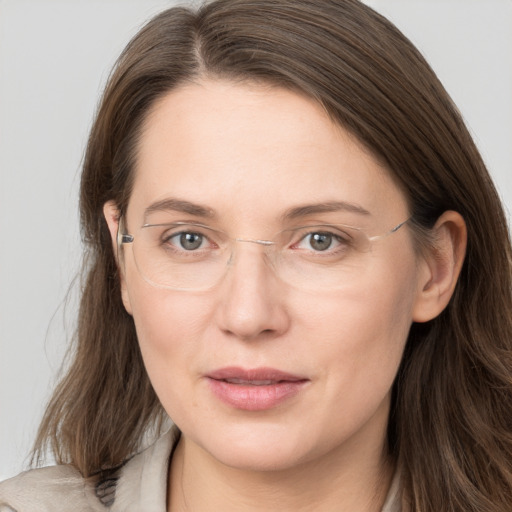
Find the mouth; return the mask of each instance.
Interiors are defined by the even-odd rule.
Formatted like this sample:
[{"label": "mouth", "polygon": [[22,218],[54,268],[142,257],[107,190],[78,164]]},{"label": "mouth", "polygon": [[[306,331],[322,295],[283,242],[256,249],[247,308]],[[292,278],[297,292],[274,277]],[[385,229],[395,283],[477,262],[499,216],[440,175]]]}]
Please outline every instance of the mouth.
[{"label": "mouth", "polygon": [[247,380],[236,378],[232,378],[230,379],[221,379],[228,383],[233,384],[243,385],[266,386],[282,382],[284,381],[262,380]]},{"label": "mouth", "polygon": [[291,399],[303,390],[309,381],[307,378],[280,371],[272,368],[245,369],[236,367],[230,367],[213,371],[206,375],[210,389],[216,398],[220,399],[225,404],[234,408],[249,411],[261,411],[271,409]]}]

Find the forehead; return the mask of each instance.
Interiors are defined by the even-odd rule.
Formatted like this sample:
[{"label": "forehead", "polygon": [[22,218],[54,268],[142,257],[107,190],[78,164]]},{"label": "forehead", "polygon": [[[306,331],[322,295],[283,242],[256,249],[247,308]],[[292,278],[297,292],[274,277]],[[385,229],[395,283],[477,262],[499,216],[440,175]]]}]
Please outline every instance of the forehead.
[{"label": "forehead", "polygon": [[203,205],[229,218],[275,218],[290,208],[315,203],[342,201],[360,206],[377,216],[387,209],[405,211],[405,200],[385,169],[345,130],[332,122],[319,104],[300,94],[280,88],[220,81],[204,81],[185,85],[170,92],[156,103],[146,120],[139,143],[130,209],[140,211],[157,202],[173,198]]}]

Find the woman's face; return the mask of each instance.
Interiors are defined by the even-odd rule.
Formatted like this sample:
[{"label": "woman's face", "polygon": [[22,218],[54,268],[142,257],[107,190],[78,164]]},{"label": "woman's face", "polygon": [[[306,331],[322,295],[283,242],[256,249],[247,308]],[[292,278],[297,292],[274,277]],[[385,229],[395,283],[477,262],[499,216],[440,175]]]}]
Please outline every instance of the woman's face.
[{"label": "woman's face", "polygon": [[[180,290],[157,287],[143,278],[134,260],[134,246],[123,245],[123,301],[134,319],[142,353],[150,379],[166,411],[197,450],[232,467],[259,469],[282,469],[336,454],[343,458],[382,453],[389,410],[390,391],[418,305],[425,265],[415,252],[407,224],[391,235],[377,240],[365,251],[344,250],[342,239],[326,237],[325,231],[285,242],[282,263],[274,265],[267,254],[268,246],[254,243],[232,242],[234,249],[218,282],[206,289]],[[220,81],[205,81],[176,88],[157,103],[147,120],[140,141],[133,190],[125,220],[127,232],[138,236],[155,229],[160,241],[166,228],[140,228],[144,224],[195,223],[228,233],[234,239],[270,240],[278,232],[301,226],[348,224],[362,229],[371,236],[384,234],[409,217],[406,199],[387,172],[351,135],[331,122],[318,103],[285,89]],[[181,233],[167,240],[170,257],[187,252],[184,272],[193,273],[204,255],[221,251],[216,239]],[[305,255],[307,261],[293,279],[283,280],[282,265],[291,267]]]}]

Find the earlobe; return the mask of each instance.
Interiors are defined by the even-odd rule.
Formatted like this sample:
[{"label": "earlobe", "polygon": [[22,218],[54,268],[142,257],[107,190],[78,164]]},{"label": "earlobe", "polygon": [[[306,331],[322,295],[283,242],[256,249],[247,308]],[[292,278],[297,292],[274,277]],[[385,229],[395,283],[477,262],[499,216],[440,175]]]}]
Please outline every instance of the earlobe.
[{"label": "earlobe", "polygon": [[416,300],[413,311],[413,322],[426,322],[438,316],[448,304],[453,294],[463,263],[466,251],[467,237],[466,225],[462,216],[454,211],[446,211],[439,218],[432,230],[434,241],[433,246],[427,249],[420,263],[419,279]]},{"label": "earlobe", "polygon": [[127,313],[132,314],[131,306],[125,280],[124,274],[118,254],[118,237],[120,213],[118,208],[114,201],[107,201],[103,207],[103,213],[109,229],[113,251],[119,271],[122,300]]}]

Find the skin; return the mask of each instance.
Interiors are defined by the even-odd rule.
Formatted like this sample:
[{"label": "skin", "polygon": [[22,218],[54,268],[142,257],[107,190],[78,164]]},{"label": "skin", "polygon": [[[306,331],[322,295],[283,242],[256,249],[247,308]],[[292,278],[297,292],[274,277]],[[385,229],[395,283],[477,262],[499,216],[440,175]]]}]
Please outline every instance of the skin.
[{"label": "skin", "polygon": [[[135,321],[140,347],[150,379],[166,411],[183,433],[172,460],[169,482],[169,510],[270,510],[310,510],[313,502],[316,511],[349,510],[357,512],[381,510],[394,469],[386,451],[385,437],[389,413],[390,390],[399,365],[411,323],[430,319],[442,310],[450,298],[463,257],[465,236],[464,221],[454,212],[447,212],[436,224],[439,243],[435,253],[419,255],[407,224],[395,233],[374,243],[371,250],[361,254],[341,289],[304,290],[283,283],[266,263],[260,245],[238,244],[234,262],[222,280],[210,290],[195,292],[160,289],[144,280],[135,266],[131,247],[125,247],[121,264],[124,305]],[[208,219],[189,212],[158,212],[148,220],[197,221],[240,237],[264,239],[289,226],[281,217],[292,207],[341,201],[366,209],[368,214],[340,211],[304,215],[291,224],[344,222],[364,228],[371,236],[384,233],[409,217],[407,200],[386,169],[345,130],[331,122],[318,103],[296,93],[266,86],[206,80],[174,89],[156,104],[145,122],[138,153],[134,186],[126,217],[128,232],[143,224],[147,206],[171,197],[205,206],[215,216]],[[272,367],[307,379],[297,395],[268,410],[248,412],[226,404],[213,394],[204,375],[229,365],[245,368]],[[115,203],[105,204],[105,214],[115,244],[118,216]]]}]

